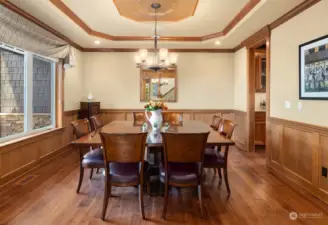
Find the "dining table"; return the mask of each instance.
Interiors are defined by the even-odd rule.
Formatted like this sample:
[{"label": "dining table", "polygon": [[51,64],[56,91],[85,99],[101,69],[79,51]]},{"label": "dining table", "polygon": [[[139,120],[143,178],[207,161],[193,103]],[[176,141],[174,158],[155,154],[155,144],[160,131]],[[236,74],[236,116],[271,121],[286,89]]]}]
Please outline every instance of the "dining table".
[{"label": "dining table", "polygon": [[194,120],[192,121],[185,121],[179,125],[170,125],[166,124],[158,130],[152,130],[151,126],[147,126],[136,124],[132,121],[113,121],[105,125],[101,128],[71,142],[72,147],[77,149],[84,147],[89,147],[96,148],[102,145],[99,132],[111,134],[133,134],[143,132],[148,132],[148,133],[145,145],[146,145],[145,159],[147,162],[147,169],[146,173],[148,178],[147,189],[148,194],[154,196],[159,195],[163,195],[163,185],[160,181],[159,176],[159,170],[160,164],[163,158],[163,145],[161,132],[175,133],[179,134],[188,133],[200,133],[209,132],[206,147],[212,148],[216,146],[228,147],[234,145],[234,141],[217,131],[213,130],[210,126],[203,122]]},{"label": "dining table", "polygon": [[75,148],[88,146],[93,147],[97,147],[101,145],[101,141],[99,133],[118,134],[130,134],[144,132],[148,131],[148,135],[146,141],[146,147],[163,147],[162,137],[160,132],[175,133],[179,134],[186,133],[199,133],[210,132],[207,141],[207,147],[214,146],[230,146],[235,144],[234,141],[227,137],[214,130],[208,125],[201,121],[192,120],[194,121],[185,121],[180,125],[172,125],[164,126],[157,131],[152,130],[151,126],[146,127],[138,124],[136,124],[132,121],[113,121],[105,125],[101,128],[90,133],[78,139],[74,140],[71,144]]}]

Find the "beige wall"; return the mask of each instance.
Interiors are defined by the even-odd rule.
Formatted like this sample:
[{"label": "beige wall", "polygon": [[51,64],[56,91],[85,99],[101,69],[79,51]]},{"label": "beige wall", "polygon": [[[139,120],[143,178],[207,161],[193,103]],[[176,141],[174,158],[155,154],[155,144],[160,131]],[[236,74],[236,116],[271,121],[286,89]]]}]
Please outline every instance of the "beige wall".
[{"label": "beige wall", "polygon": [[[179,53],[178,60],[178,102],[168,104],[169,108],[174,109],[234,109],[234,77],[233,73],[234,63],[234,55],[231,53]],[[145,103],[140,103],[139,88],[140,90],[139,79],[139,69],[136,68],[134,61],[134,53],[84,53],[83,58],[84,65],[83,72],[84,76],[85,88],[83,95],[85,99],[88,93],[92,93],[96,101],[101,101],[101,108],[122,109],[129,109],[142,108]]]},{"label": "beige wall", "polygon": [[[299,70],[298,49],[299,45],[317,38],[328,34],[328,27],[325,23],[328,19],[328,0],[324,0],[311,7],[302,13],[272,31],[271,40],[271,106],[271,116],[290,120],[324,126],[328,126],[327,114],[328,102],[326,101],[300,101],[303,105],[303,109],[300,113],[297,108],[297,105],[299,101],[298,70]],[[291,102],[291,108],[287,109],[283,106],[286,100]]]},{"label": "beige wall", "polygon": [[238,51],[234,53],[234,109],[247,112],[247,48],[243,48]]},{"label": "beige wall", "polygon": [[73,67],[66,70],[65,69],[64,88],[64,111],[75,110],[80,108],[80,102],[84,94],[83,69],[83,53],[77,49],[73,49],[76,59],[76,65]]}]

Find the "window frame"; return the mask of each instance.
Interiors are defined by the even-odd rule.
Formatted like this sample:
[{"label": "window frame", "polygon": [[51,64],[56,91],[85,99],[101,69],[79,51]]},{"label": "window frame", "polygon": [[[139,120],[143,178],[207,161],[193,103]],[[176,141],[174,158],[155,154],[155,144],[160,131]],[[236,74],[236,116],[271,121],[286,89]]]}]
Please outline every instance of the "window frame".
[{"label": "window frame", "polygon": [[[22,55],[24,55],[24,113],[24,130],[23,132],[0,138],[0,143],[3,144],[3,143],[31,135],[54,129],[56,129],[57,122],[56,119],[57,118],[56,113],[57,113],[56,108],[57,108],[56,101],[57,83],[56,81],[58,60],[28,51],[5,44],[0,43],[0,48]],[[43,127],[37,129],[33,129],[33,63],[34,57],[35,57],[41,60],[46,61],[51,63],[51,115],[51,125]]]}]

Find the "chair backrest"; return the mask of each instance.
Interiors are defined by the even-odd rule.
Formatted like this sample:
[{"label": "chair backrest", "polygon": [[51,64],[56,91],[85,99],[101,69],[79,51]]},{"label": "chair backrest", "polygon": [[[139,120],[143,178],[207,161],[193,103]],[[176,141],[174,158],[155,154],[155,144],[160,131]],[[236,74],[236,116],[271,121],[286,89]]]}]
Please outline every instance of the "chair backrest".
[{"label": "chair backrest", "polygon": [[229,120],[225,119],[224,118],[223,123],[222,127],[217,130],[222,134],[229,138],[231,138],[233,134],[234,129],[237,124],[236,124],[233,122]]},{"label": "chair backrest", "polygon": [[71,124],[73,127],[73,132],[75,136],[76,139],[80,138],[90,133],[91,132],[90,127],[89,120],[87,119],[80,119],[82,120],[78,120],[71,122]]},{"label": "chair backrest", "polygon": [[93,128],[96,130],[101,129],[99,128],[103,127],[104,124],[103,123],[102,117],[99,113],[98,115],[92,116],[90,119],[93,125]]},{"label": "chair backrest", "polygon": [[134,125],[141,125],[145,123],[146,121],[147,123],[147,119],[145,115],[145,112],[133,112]]},{"label": "chair backrest", "polygon": [[211,127],[212,128],[217,131],[218,131],[220,127],[221,127],[223,123],[221,122],[223,122],[223,118],[222,117],[218,115],[214,115],[212,120],[212,124],[210,125]]},{"label": "chair backrest", "polygon": [[172,133],[162,133],[164,148],[164,158],[165,163],[172,162],[187,163],[191,163],[202,162],[203,160],[205,147],[209,133],[210,132],[204,133],[186,133],[182,134]]},{"label": "chair backrest", "polygon": [[165,123],[169,123],[170,125],[174,125],[181,126],[183,123],[183,115],[182,113],[174,112],[164,112],[162,113],[163,117],[163,122]]},{"label": "chair backrest", "polygon": [[147,132],[143,133],[129,134],[111,134],[99,132],[104,150],[104,160],[107,165],[109,162],[132,163],[143,162],[144,158],[145,147]]}]

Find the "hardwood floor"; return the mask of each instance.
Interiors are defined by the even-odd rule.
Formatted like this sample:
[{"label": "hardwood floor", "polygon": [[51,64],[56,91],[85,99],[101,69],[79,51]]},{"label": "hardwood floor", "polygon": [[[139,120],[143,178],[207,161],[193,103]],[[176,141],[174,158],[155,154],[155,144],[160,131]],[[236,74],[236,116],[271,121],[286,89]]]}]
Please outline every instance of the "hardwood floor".
[{"label": "hardwood floor", "polygon": [[[172,189],[167,212],[167,221],[161,220],[161,212],[163,205],[163,197],[144,197],[146,220],[141,220],[138,202],[138,190],[134,188],[113,188],[114,197],[110,198],[105,222],[100,220],[103,196],[103,182],[100,174],[95,175],[93,180],[89,180],[89,173],[85,173],[85,177],[81,189],[81,194],[76,194],[79,170],[77,153],[71,150],[63,154],[48,164],[34,170],[18,180],[1,188],[0,193],[0,224],[35,224],[39,225],[78,224],[196,224],[213,224],[252,225],[261,224],[266,225],[305,224],[327,224],[328,218],[328,206],[303,190],[293,189],[267,171],[264,157],[264,153],[246,153],[233,149],[229,157],[229,176],[231,191],[231,195],[228,199],[226,189],[223,183],[219,182],[218,176],[213,176],[212,170],[208,171],[204,190],[205,220],[200,219],[198,199],[193,190],[184,189],[180,190]],[[293,221],[289,217],[289,213],[294,211],[301,214],[307,218],[299,218]],[[319,218],[308,218],[313,215]]]}]

